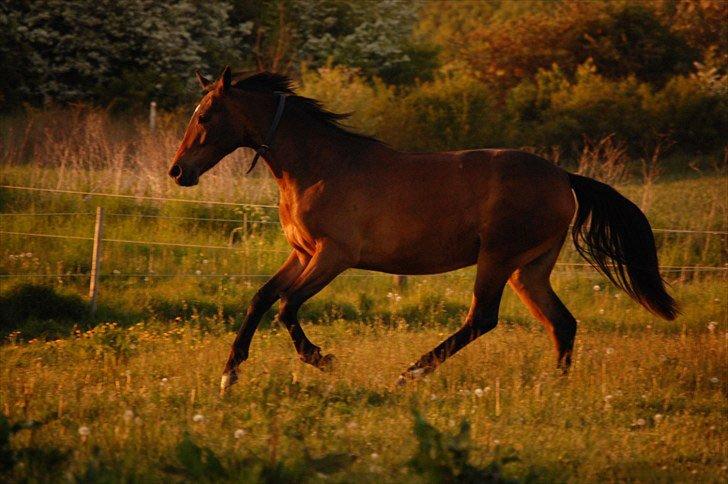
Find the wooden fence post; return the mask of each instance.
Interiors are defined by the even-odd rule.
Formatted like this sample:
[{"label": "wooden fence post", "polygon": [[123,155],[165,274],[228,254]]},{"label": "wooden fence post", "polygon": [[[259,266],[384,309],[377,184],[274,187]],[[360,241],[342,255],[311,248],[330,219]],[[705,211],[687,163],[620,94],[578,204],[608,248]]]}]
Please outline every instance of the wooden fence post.
[{"label": "wooden fence post", "polygon": [[157,104],[155,101],[151,101],[150,103],[149,118],[149,126],[150,132],[154,133],[156,129],[156,118],[157,114],[156,112]]},{"label": "wooden fence post", "polygon": [[92,256],[92,260],[90,280],[89,295],[91,306],[91,316],[94,317],[96,313],[97,305],[99,282],[100,267],[102,252],[103,226],[104,218],[104,209],[101,207],[97,207],[96,214]]}]

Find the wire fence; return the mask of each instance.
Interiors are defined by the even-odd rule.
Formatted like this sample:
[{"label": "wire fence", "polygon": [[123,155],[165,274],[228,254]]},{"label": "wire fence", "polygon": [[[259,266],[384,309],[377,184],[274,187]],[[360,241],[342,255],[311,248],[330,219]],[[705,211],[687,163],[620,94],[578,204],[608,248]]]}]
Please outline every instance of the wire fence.
[{"label": "wire fence", "polygon": [[[209,200],[199,200],[83,191],[6,185],[0,185],[0,188],[17,190],[91,196],[112,197],[140,200],[189,203],[272,209],[279,207],[272,205],[228,202]],[[290,254],[290,250],[269,249],[260,247],[237,247],[230,245],[200,244],[109,238],[103,237],[103,242],[137,245],[237,251]],[[176,216],[151,214],[106,213],[105,216],[118,217],[178,220],[208,222],[223,222],[227,223],[280,225],[277,220],[249,220],[245,218],[227,218]],[[273,274],[248,274],[180,273],[170,274],[142,273],[123,273],[117,271],[98,275],[101,277],[127,277],[163,278],[179,277],[208,277],[263,278],[271,277]],[[60,234],[0,230],[0,235],[90,241],[94,241],[93,237]],[[676,266],[661,266],[662,271],[666,273],[705,272],[721,272],[728,271],[728,266],[713,266],[697,265]],[[2,212],[0,217],[39,216],[92,216],[95,212]],[[699,230],[684,228],[653,228],[654,233],[695,234],[727,236],[728,231],[712,230]],[[57,274],[0,274],[0,278],[21,277],[55,278],[66,277],[89,277],[89,273]],[[595,269],[588,263],[578,263],[560,262],[555,266],[583,272],[591,272]],[[344,277],[391,277],[391,275],[379,273],[367,273],[363,274],[345,274]]]},{"label": "wire fence", "polygon": [[0,185],[0,188],[15,190],[65,194],[81,195],[89,197],[112,197],[139,200],[171,202],[188,203],[229,206],[248,207],[270,209],[277,209],[278,205],[229,202],[221,201],[174,198],[141,195],[121,194],[117,194],[101,192],[94,192],[75,190],[44,188],[10,185]]},{"label": "wire fence", "polygon": [[[264,220],[254,219],[245,221],[241,218],[190,217],[188,216],[174,216],[150,214],[106,213],[106,216],[133,218],[141,218],[196,221],[237,223],[281,225],[278,220]],[[92,216],[96,212],[0,212],[0,217],[7,216]],[[663,233],[688,234],[696,234],[728,236],[728,231],[712,230],[701,230],[682,228],[652,228],[652,232]]]}]

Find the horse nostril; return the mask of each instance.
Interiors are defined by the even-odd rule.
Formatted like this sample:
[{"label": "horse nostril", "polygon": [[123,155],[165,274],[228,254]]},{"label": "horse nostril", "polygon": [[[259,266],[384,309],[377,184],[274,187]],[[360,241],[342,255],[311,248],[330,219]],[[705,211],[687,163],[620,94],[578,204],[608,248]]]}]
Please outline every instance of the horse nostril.
[{"label": "horse nostril", "polygon": [[173,178],[179,178],[182,174],[182,170],[179,165],[175,164],[171,168],[169,172],[169,176]]}]

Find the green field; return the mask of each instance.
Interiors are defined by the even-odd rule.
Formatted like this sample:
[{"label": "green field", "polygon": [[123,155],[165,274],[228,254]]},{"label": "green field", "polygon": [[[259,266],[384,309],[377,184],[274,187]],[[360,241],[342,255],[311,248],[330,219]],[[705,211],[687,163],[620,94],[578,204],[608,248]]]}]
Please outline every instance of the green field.
[{"label": "green field", "polygon": [[[504,297],[499,327],[461,352],[426,380],[399,390],[393,386],[397,375],[461,323],[469,302],[474,270],[411,278],[399,288],[391,276],[351,270],[302,308],[304,328],[316,344],[338,356],[334,372],[326,375],[299,362],[288,336],[269,315],[256,337],[239,383],[224,400],[218,396],[219,377],[234,330],[252,293],[287,255],[275,209],[26,191],[4,188],[0,189],[1,231],[91,237],[96,206],[106,209],[105,239],[222,247],[209,248],[105,242],[98,317],[88,317],[86,303],[91,241],[3,234],[0,249],[0,305],[4,343],[0,348],[0,408],[13,432],[0,428],[0,468],[8,480],[161,481],[171,480],[444,482],[476,475],[494,480],[556,481],[723,482],[728,477],[726,440],[727,336],[726,235],[699,232],[655,232],[665,275],[684,313],[673,323],[656,319],[586,266],[568,243],[553,277],[554,286],[580,322],[573,372],[567,378],[557,377],[551,341],[509,289]],[[7,185],[173,198],[275,204],[275,186],[268,177],[242,178],[243,164],[231,160],[203,180],[199,189],[183,191],[153,173],[164,173],[161,158],[147,165],[83,166],[4,165],[0,179]],[[651,186],[632,178],[618,188],[643,207],[655,228],[726,231],[726,174],[716,170],[662,177]],[[469,426],[469,435],[460,432],[463,421]]]}]

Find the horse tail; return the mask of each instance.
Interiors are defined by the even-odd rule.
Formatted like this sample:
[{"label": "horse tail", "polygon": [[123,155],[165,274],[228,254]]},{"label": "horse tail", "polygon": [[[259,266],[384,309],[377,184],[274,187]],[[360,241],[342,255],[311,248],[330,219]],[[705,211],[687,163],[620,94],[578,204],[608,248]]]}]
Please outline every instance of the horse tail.
[{"label": "horse tail", "polygon": [[572,231],[572,238],[578,253],[615,284],[650,311],[668,320],[674,320],[678,313],[677,303],[666,291],[664,282],[659,272],[658,261],[654,238],[651,227],[644,213],[633,203],[610,186],[593,179],[574,174],[569,174],[570,184],[576,195],[578,208]]}]

